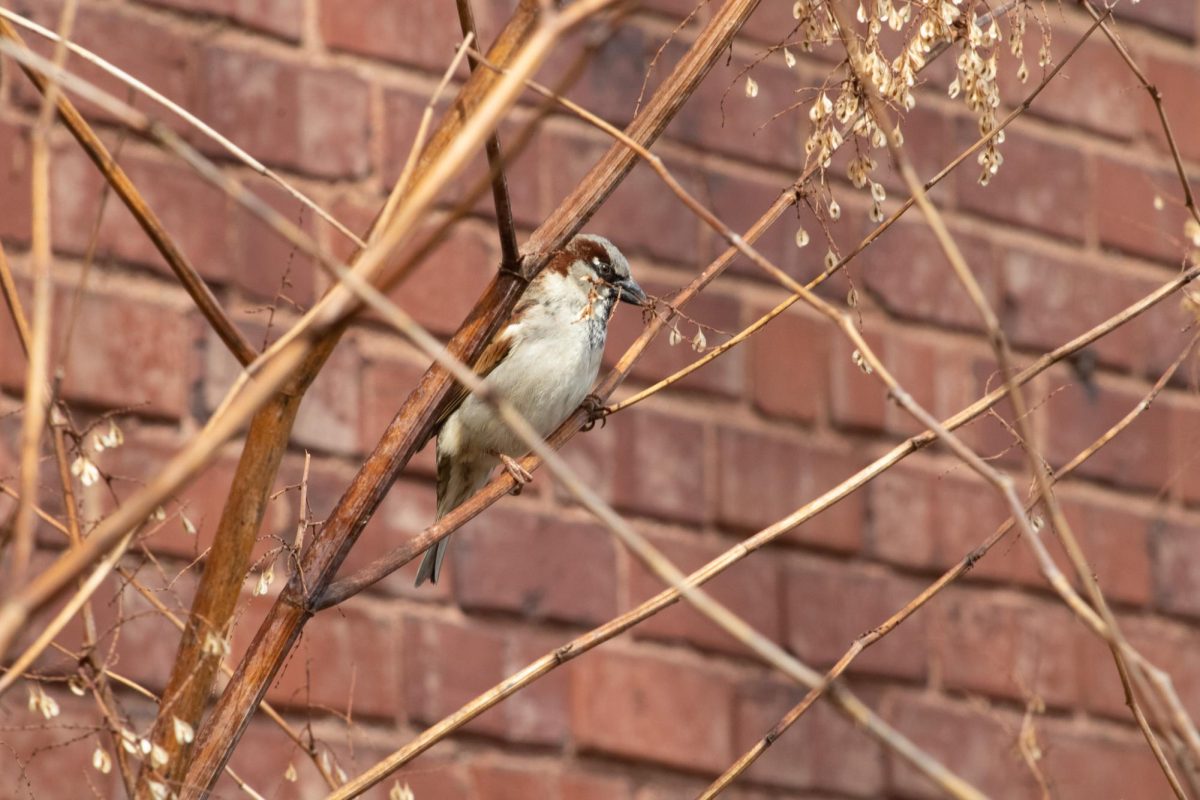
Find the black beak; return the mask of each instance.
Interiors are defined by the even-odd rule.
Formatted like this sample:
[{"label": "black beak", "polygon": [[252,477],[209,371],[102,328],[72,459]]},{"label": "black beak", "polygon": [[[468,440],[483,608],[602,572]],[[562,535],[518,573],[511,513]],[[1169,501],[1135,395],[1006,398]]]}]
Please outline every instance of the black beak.
[{"label": "black beak", "polygon": [[640,306],[646,305],[648,301],[648,297],[642,289],[631,276],[622,280],[617,284],[619,291],[619,299],[624,302]]}]

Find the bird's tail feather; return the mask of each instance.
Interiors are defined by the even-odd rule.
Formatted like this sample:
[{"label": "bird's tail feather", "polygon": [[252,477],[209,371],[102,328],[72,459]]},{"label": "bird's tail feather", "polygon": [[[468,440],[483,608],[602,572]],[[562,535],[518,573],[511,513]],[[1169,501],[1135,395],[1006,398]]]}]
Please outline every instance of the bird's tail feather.
[{"label": "bird's tail feather", "polygon": [[[447,464],[445,471],[439,458],[438,503],[437,516],[439,520],[467,499],[486,483],[494,463],[470,463],[454,465]],[[418,571],[414,586],[420,586],[427,580],[434,584],[438,583],[449,540],[448,535],[427,550]]]}]

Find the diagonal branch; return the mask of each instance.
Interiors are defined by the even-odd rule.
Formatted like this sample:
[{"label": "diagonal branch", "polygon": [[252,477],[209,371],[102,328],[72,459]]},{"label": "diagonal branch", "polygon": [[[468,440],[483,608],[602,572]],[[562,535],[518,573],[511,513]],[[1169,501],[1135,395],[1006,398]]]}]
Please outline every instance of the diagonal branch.
[{"label": "diagonal branch", "polygon": [[[249,364],[256,356],[255,350],[231,321],[193,265],[177,246],[153,211],[92,129],[68,98],[57,96],[57,109],[59,116],[95,165],[125,204],[182,284],[210,325],[241,364]],[[6,19],[0,18],[0,37],[9,39],[21,49],[28,49],[19,34]],[[23,70],[39,91],[46,95],[49,83],[45,75],[23,63]]]},{"label": "diagonal branch", "polygon": [[[707,788],[697,800],[712,800],[742,774],[782,736],[846,670],[860,654],[890,633],[949,585],[966,573],[1015,527],[1015,521],[1011,516],[995,530],[985,541],[968,553],[956,564],[885,621],[858,638],[825,675],[821,684],[810,691],[759,740]],[[1198,333],[1182,350],[1180,354],[1160,377],[1143,399],[1120,420],[1051,476],[1051,485],[1062,481],[1132,424],[1154,401],[1195,347],[1200,338]],[[1037,505],[1042,497],[1038,494],[1024,506],[1027,513]]]},{"label": "diagonal branch", "polygon": [[[569,661],[614,638],[679,601],[682,593],[673,588],[663,591],[631,610],[549,652],[474,699],[412,740],[403,750],[404,758],[397,766],[406,763],[496,705]],[[930,430],[907,440],[824,494],[721,554],[687,576],[687,586],[701,586],[750,554],[798,527],[862,487],[906,457],[932,444],[937,438]],[[1163,285],[1153,292],[1078,337],[1041,357],[1013,378],[1016,384],[1024,385],[1052,366],[1134,319],[1200,277],[1200,266],[1196,266]],[[1000,387],[941,423],[945,429],[956,430],[976,419],[1007,396],[1007,387]],[[502,478],[492,482],[485,491],[488,495],[506,493],[512,485]],[[548,442],[554,444],[563,427]]]},{"label": "diagonal branch", "polygon": [[[1144,694],[1144,677],[1139,673],[1131,674],[1126,654],[1130,649],[1124,638],[1050,485],[1042,460],[1035,450],[1027,418],[1028,408],[1022,391],[1013,382],[1012,353],[998,319],[936,207],[924,191],[892,125],[879,90],[869,69],[859,39],[851,27],[849,15],[839,0],[831,0],[829,7],[848,55],[848,69],[863,91],[875,123],[885,135],[887,144],[904,180],[957,277],[982,317],[1004,382],[1009,389],[1014,412],[1014,424],[1021,439],[1028,464],[1055,530],[1094,608],[1102,618],[1101,634],[1112,652],[1131,712],[1176,796],[1182,798],[1186,795],[1139,704],[1138,693]],[[1040,539],[1023,512],[1013,490],[1011,478],[996,471],[951,437],[946,443],[1002,493],[1026,535],[1026,540],[1036,551],[1047,577],[1053,580],[1052,561],[1041,556]],[[897,395],[896,399],[907,406],[907,396]],[[1102,25],[1103,17],[1095,22]],[[1062,591],[1065,600],[1071,599]]]}]

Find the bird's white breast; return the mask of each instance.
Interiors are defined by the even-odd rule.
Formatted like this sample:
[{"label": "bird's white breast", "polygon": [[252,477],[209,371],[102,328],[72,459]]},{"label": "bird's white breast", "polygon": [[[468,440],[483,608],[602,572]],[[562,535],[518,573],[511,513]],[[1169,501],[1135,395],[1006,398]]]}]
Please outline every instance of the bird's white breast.
[{"label": "bird's white breast", "polygon": [[[583,401],[595,381],[602,358],[606,320],[593,318],[584,312],[588,306],[566,277],[553,276],[553,280],[562,284],[547,300],[526,310],[518,321],[509,325],[501,335],[512,337],[513,344],[506,356],[487,377],[488,382],[507,398],[541,435],[548,435]],[[487,404],[470,395],[448,420],[439,436],[439,448],[464,455],[490,453],[521,455],[528,450],[494,414]]]}]

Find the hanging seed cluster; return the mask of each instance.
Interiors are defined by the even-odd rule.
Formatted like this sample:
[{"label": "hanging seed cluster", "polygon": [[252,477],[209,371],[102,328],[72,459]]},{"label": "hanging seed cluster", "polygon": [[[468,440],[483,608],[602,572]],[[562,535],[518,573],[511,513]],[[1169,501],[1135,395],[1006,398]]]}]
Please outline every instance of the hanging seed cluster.
[{"label": "hanging seed cluster", "polygon": [[[856,11],[865,57],[864,68],[884,100],[894,108],[910,111],[916,106],[914,91],[921,71],[935,47],[946,42],[958,42],[961,46],[948,96],[960,97],[976,118],[981,136],[989,137],[978,156],[981,184],[986,185],[1004,161],[999,149],[1004,140],[1004,131],[997,131],[1000,99],[997,82],[997,55],[1005,40],[998,18],[981,22],[979,13],[961,0],[939,0],[896,3],[891,0],[861,0]],[[849,76],[821,88],[807,111],[811,125],[804,147],[807,162],[828,170],[835,151],[851,136],[857,145],[847,171],[851,185],[870,194],[871,202],[870,219],[879,224],[884,218],[882,206],[887,194],[884,188],[873,176],[878,163],[871,153],[887,145],[885,133],[866,111],[866,95],[856,79]],[[825,0],[797,0],[792,8],[800,39],[795,46],[806,52],[838,42],[836,25]],[[1022,49],[1029,7],[1021,4],[1008,14],[1009,29],[1007,45],[1019,63],[1017,74],[1023,83],[1029,76]],[[897,55],[889,58],[881,40],[886,31],[903,34],[905,44]],[[1044,38],[1037,62],[1043,67],[1050,62],[1048,39]],[[835,200],[826,205],[832,220],[840,216]],[[895,123],[897,138],[903,143],[899,121]],[[794,65],[791,50],[785,50],[785,58]]]}]

